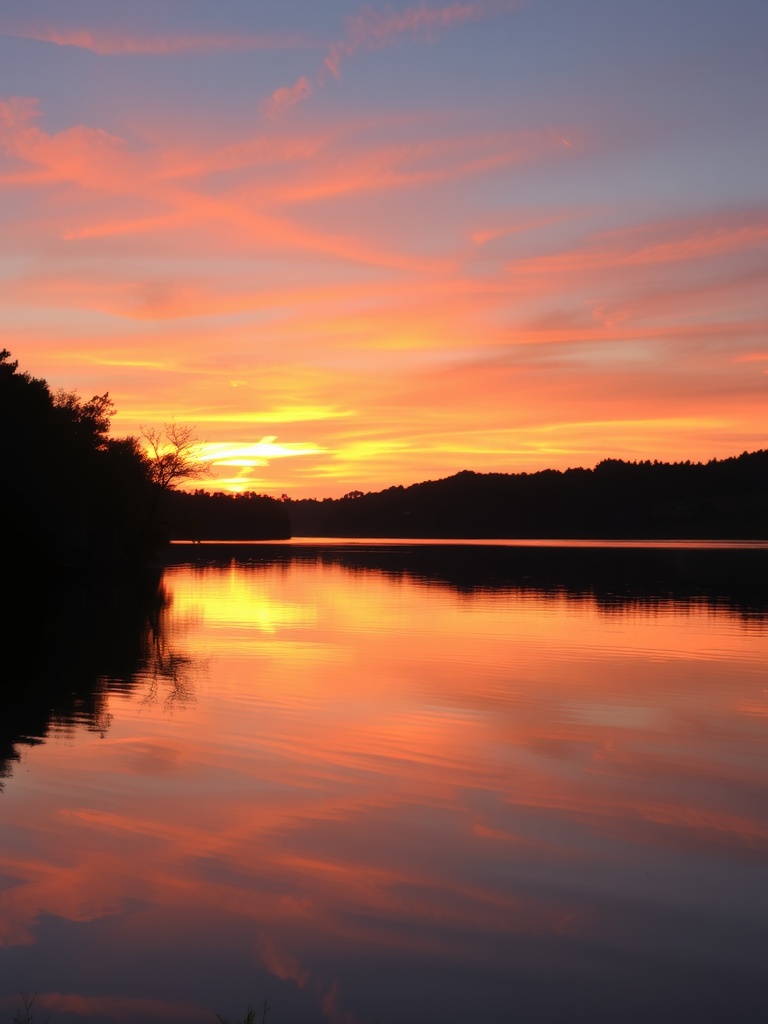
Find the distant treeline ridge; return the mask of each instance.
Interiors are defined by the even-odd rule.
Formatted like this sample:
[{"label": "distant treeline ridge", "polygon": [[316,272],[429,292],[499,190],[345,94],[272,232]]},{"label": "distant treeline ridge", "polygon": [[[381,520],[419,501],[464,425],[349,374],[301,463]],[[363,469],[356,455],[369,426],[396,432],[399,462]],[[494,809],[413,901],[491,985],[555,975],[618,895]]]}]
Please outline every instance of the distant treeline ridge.
[{"label": "distant treeline ridge", "polygon": [[293,535],[302,536],[426,538],[660,538],[768,539],[768,449],[705,463],[603,460],[593,469],[580,468],[511,474],[464,471],[444,479],[367,493],[353,492],[341,499],[300,499],[287,502]]},{"label": "distant treeline ridge", "polygon": [[595,467],[511,474],[464,471],[448,478],[372,492],[353,491],[341,499],[277,499],[258,494],[189,493],[173,489],[180,478],[199,475],[189,458],[190,428],[166,428],[178,447],[161,451],[156,433],[154,451],[135,437],[113,438],[109,434],[113,405],[107,393],[84,401],[74,392],[52,391],[46,381],[19,371],[9,352],[1,350],[0,365],[0,568],[25,567],[33,560],[52,565],[140,563],[155,557],[168,540],[280,540],[295,536],[426,538],[768,538],[768,451],[761,450],[707,463],[604,460]]}]

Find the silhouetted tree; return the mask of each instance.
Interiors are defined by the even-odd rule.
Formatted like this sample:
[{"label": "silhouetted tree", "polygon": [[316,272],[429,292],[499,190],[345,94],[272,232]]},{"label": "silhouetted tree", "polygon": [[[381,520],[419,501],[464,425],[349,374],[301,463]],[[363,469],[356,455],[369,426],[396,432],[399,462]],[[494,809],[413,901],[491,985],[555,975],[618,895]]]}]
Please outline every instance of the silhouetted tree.
[{"label": "silhouetted tree", "polygon": [[5,348],[0,353],[0,529],[5,542],[0,555],[3,565],[27,563],[36,556],[41,563],[66,563],[111,560],[122,556],[130,548],[146,511],[149,494],[147,461],[135,438],[111,439],[108,435],[114,406],[107,392],[84,401],[73,391],[60,390],[52,393],[46,381],[18,371],[18,363]]},{"label": "silhouetted tree", "polygon": [[188,495],[174,488],[181,479],[207,476],[211,467],[200,458],[200,446],[191,427],[168,423],[163,430],[145,429],[142,437],[110,438],[109,433],[114,406],[108,392],[83,401],[75,391],[49,389],[47,382],[20,371],[7,350],[0,351],[0,570],[26,572],[33,561],[41,571],[77,565],[146,564],[157,556],[171,536],[221,539],[286,538],[291,533],[284,505],[262,495]]},{"label": "silhouetted tree", "polygon": [[199,479],[210,475],[211,465],[200,457],[201,445],[192,427],[179,425],[173,422],[165,424],[163,431],[153,428],[142,428],[142,435],[146,442],[149,456],[148,469],[150,481],[162,490],[173,489],[178,481],[184,479]]}]

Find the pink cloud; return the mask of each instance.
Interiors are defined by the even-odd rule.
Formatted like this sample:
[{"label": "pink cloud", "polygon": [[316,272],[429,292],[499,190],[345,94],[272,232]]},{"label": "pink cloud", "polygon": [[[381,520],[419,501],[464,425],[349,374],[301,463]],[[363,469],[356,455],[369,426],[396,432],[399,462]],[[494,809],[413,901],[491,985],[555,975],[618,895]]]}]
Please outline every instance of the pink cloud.
[{"label": "pink cloud", "polygon": [[[79,125],[55,134],[48,134],[34,124],[40,113],[36,99],[15,97],[0,103],[0,145],[8,154],[43,169],[29,176],[37,183],[72,182],[86,190],[134,197],[167,207],[168,212],[142,217],[65,227],[60,234],[71,240],[156,231],[161,228],[206,223],[217,226],[217,230],[250,242],[257,237],[261,244],[284,250],[298,249],[335,255],[346,260],[388,264],[401,259],[340,234],[321,234],[264,211],[263,200],[244,206],[241,196],[209,196],[204,191],[181,189],[173,179],[173,164],[163,163],[162,152],[134,153],[123,140],[102,130]],[[246,155],[227,150],[222,159],[224,165],[248,160]],[[209,158],[207,164],[197,165],[210,173],[217,168],[217,161]],[[257,165],[262,147],[257,145],[249,154]],[[297,151],[289,144],[285,160]],[[182,158],[180,166],[188,168],[188,158]]]},{"label": "pink cloud", "polygon": [[308,78],[301,76],[293,86],[278,88],[266,102],[261,105],[262,112],[272,120],[277,120],[285,110],[290,108],[312,95],[313,88]]},{"label": "pink cloud", "polygon": [[291,49],[312,45],[305,37],[290,34],[273,36],[260,34],[195,36],[139,36],[126,33],[103,32],[81,29],[56,29],[49,26],[36,27],[32,26],[0,31],[4,35],[40,41],[63,47],[75,47],[88,50],[100,56],[129,55],[146,55],[157,56],[232,51]]},{"label": "pink cloud", "polygon": [[[426,3],[399,12],[388,8],[381,13],[368,6],[346,20],[346,37],[333,43],[323,59],[323,67],[317,78],[317,83],[322,84],[325,72],[330,72],[338,81],[342,60],[361,50],[382,48],[402,36],[430,39],[438,31],[458,24],[481,20],[494,14],[519,8],[522,4],[517,0],[476,0],[452,3],[442,6],[431,6]],[[311,95],[312,89],[308,79],[302,78],[293,87],[278,89],[262,107],[267,116],[274,117],[289,107]]]},{"label": "pink cloud", "polygon": [[509,266],[515,273],[532,275],[588,272],[605,268],[651,265],[694,260],[753,248],[768,241],[768,212],[759,209],[748,216],[693,218],[632,227],[597,236],[581,247],[533,259],[516,261]]},{"label": "pink cloud", "polygon": [[416,187],[456,180],[514,164],[527,162],[561,150],[548,131],[538,132],[503,132],[430,139],[367,147],[355,145],[354,141],[338,151],[338,157],[331,155],[321,162],[316,160],[308,171],[301,170],[291,179],[277,183],[274,195],[279,201],[292,203],[372,191]]},{"label": "pink cloud", "polygon": [[272,974],[284,981],[292,981],[302,990],[311,978],[309,973],[292,953],[284,949],[270,935],[263,933],[259,945],[259,954],[264,967]]},{"label": "pink cloud", "polygon": [[495,223],[473,229],[469,234],[470,240],[477,246],[483,246],[498,239],[535,231],[573,218],[576,214],[572,211],[560,211],[556,213],[542,212],[534,216],[522,213],[514,219],[506,218]]},{"label": "pink cloud", "polygon": [[481,20],[492,14],[518,7],[517,3],[488,2],[488,0],[477,0],[467,3],[456,2],[439,7],[430,6],[426,3],[403,11],[386,10],[381,14],[369,6],[347,20],[348,36],[353,47],[375,47],[385,45],[393,39],[404,34],[417,35],[463,23]]},{"label": "pink cloud", "polygon": [[134,170],[128,163],[129,154],[124,140],[101,129],[77,125],[54,135],[47,134],[34,123],[40,116],[38,100],[26,97],[12,97],[6,101],[0,100],[0,146],[9,155],[45,169],[44,181],[75,181],[89,187],[113,187],[119,180],[128,181]]},{"label": "pink cloud", "polygon": [[346,20],[347,37],[333,44],[324,60],[324,65],[335,78],[339,79],[341,60],[362,49],[377,49],[385,46],[402,36],[430,38],[440,30],[459,24],[482,20],[487,17],[501,12],[518,8],[521,4],[512,0],[474,0],[474,2],[456,2],[441,6],[431,6],[426,3],[401,11],[395,11],[390,8],[380,12],[368,6]]}]

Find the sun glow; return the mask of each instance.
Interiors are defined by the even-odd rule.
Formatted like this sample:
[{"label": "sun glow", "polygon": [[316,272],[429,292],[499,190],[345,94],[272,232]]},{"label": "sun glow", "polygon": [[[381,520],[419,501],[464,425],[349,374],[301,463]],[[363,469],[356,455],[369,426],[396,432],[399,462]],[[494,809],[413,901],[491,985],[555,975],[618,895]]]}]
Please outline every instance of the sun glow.
[{"label": "sun glow", "polygon": [[[706,460],[766,446],[766,370],[756,353],[768,329],[764,268],[768,254],[768,202],[760,170],[766,159],[758,93],[747,84],[763,74],[763,55],[749,47],[755,7],[743,0],[741,79],[724,73],[733,55],[723,50],[686,101],[677,87],[680,64],[696,69],[703,51],[719,54],[735,23],[715,7],[697,22],[698,43],[681,13],[657,23],[654,8],[633,9],[634,29],[620,33],[592,10],[564,10],[556,31],[535,8],[506,3],[362,5],[348,0],[318,6],[311,34],[296,2],[207,16],[194,4],[162,21],[105,0],[97,23],[64,5],[40,19],[31,0],[21,17],[0,16],[0,56],[7,84],[0,98],[0,188],[3,194],[0,299],[6,344],[25,368],[59,386],[113,397],[115,434],[175,420],[196,426],[217,466],[219,487],[260,490],[317,497],[431,479],[463,469],[506,472],[593,464],[601,458]],[[544,32],[550,42],[539,64],[528,61],[527,33]],[[718,112],[726,102],[735,113],[725,130]],[[653,88],[645,88],[648,61],[655,67]],[[454,67],[467,68],[459,92]],[[571,44],[592,38],[588,52]]]}]

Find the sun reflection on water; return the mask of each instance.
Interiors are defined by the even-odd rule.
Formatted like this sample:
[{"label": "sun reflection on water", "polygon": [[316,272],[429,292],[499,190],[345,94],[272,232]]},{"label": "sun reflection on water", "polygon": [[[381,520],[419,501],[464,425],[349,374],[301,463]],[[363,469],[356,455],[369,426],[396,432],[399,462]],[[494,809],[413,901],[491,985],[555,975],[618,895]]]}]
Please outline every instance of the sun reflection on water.
[{"label": "sun reflection on water", "polygon": [[[486,978],[485,1019],[499,1019],[516,998],[542,1007],[541,1021],[564,1021],[574,1000],[607,1021],[599,983],[618,978],[633,992],[653,959],[658,965],[643,1006],[698,1006],[712,979],[757,978],[760,919],[753,896],[768,848],[761,792],[765,782],[765,632],[745,631],[737,619],[703,606],[601,609],[594,599],[547,594],[469,594],[412,580],[310,561],[287,566],[172,567],[165,579],[171,598],[165,629],[170,653],[190,666],[191,700],[174,705],[145,699],[147,691],[107,693],[109,724],[102,736],[76,728],[31,751],[6,794],[0,873],[11,881],[0,893],[0,944],[14,957],[27,978],[38,964],[43,1007],[77,1019],[127,1021],[136,1000],[147,1000],[147,1019],[172,1020],[175,1005],[196,1005],[201,1021],[234,993],[247,1004],[268,989],[297,1017],[357,1022],[375,1015],[414,1022],[433,1006],[444,1021],[464,1019],[466,994]],[[87,1002],[108,990],[113,1009]],[[547,993],[548,977],[556,978],[562,994]]]}]

